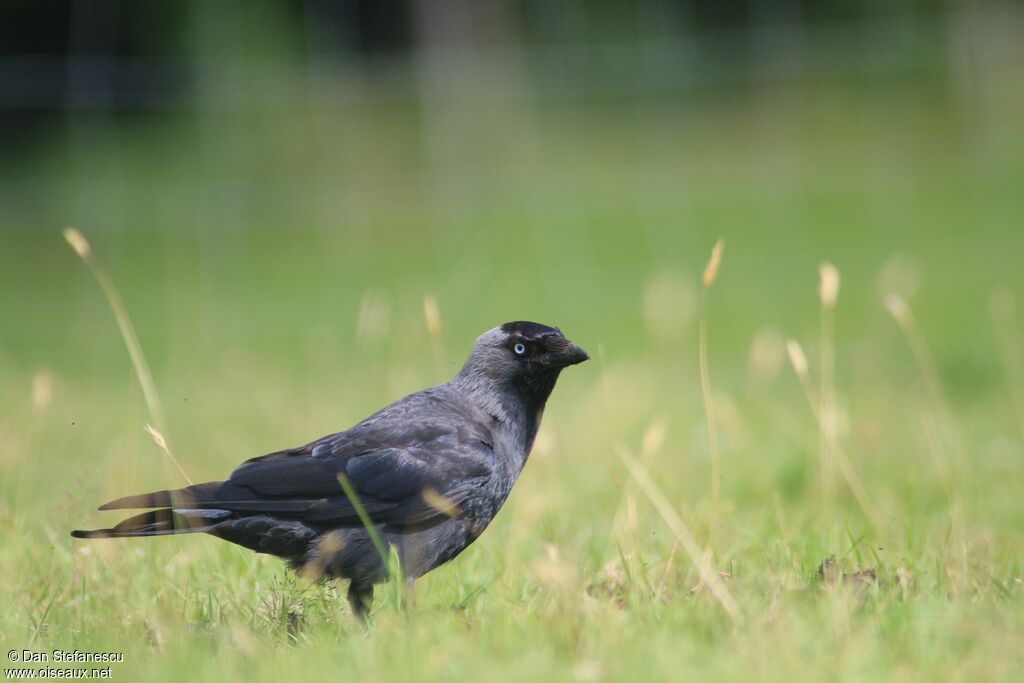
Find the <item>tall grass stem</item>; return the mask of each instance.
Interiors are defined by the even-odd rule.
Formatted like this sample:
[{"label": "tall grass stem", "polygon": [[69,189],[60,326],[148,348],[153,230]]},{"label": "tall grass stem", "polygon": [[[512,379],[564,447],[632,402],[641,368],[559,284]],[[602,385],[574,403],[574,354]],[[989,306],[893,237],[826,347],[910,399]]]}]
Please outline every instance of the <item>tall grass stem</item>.
[{"label": "tall grass stem", "polygon": [[651,502],[680,544],[698,569],[702,581],[708,588],[715,599],[722,607],[734,624],[742,624],[743,616],[739,606],[720,576],[713,569],[709,553],[702,550],[690,529],[676,512],[660,489],[650,476],[646,469],[629,454],[624,446],[618,445],[615,450],[633,479]]},{"label": "tall grass stem", "polygon": [[95,259],[90,245],[82,233],[73,227],[67,227],[63,233],[65,240],[89,268],[100,286],[112,310],[127,349],[151,419],[156,426],[156,430],[161,436],[161,441],[157,442],[186,481],[191,485],[192,481],[173,454],[166,436],[167,431],[161,404],[152,375],[124,302],[112,280]]},{"label": "tall grass stem", "polygon": [[709,260],[702,274],[702,288],[699,321],[698,325],[699,367],[702,397],[706,415],[711,473],[711,522],[709,526],[709,539],[713,539],[720,510],[720,459],[715,408],[711,390],[709,373],[706,311],[708,291],[716,280],[720,266],[724,244],[720,238],[713,247]]}]

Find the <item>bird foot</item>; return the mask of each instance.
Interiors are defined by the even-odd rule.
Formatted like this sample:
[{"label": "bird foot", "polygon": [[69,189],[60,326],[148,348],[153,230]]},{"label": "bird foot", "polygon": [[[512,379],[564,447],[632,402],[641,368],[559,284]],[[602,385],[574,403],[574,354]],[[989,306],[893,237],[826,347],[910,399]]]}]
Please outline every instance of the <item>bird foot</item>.
[{"label": "bird foot", "polygon": [[366,626],[373,599],[373,585],[363,586],[352,582],[349,587],[347,595],[348,600],[354,615],[361,624]]}]

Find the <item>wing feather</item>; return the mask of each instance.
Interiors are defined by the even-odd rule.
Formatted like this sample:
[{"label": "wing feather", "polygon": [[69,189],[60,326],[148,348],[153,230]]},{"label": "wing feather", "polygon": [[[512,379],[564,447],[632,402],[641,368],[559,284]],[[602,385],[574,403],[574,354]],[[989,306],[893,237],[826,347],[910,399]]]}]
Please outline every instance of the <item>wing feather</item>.
[{"label": "wing feather", "polygon": [[176,491],[162,491],[123,498],[106,504],[100,509],[129,508],[219,509],[246,516],[261,513],[327,524],[361,524],[356,509],[339,482],[340,475],[347,478],[364,509],[374,522],[416,524],[445,513],[445,505],[437,505],[438,497],[456,507],[491,476],[495,456],[489,442],[489,434],[452,400],[429,390],[403,399],[345,432],[337,433],[298,448],[279,451],[245,461],[223,482],[207,482]]}]

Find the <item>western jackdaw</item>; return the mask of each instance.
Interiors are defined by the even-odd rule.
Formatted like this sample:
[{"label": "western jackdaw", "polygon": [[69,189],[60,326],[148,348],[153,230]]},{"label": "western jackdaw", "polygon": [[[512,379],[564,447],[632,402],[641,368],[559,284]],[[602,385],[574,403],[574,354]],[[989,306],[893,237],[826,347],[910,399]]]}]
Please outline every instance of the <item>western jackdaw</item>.
[{"label": "western jackdaw", "polygon": [[[451,382],[406,396],[349,429],[301,446],[246,460],[224,481],[196,484],[183,489],[130,496],[104,504],[99,510],[153,508],[107,529],[71,532],[77,538],[137,537],[203,532],[254,550],[284,558],[292,568],[315,578],[349,578],[348,599],[356,616],[364,620],[372,602],[373,585],[389,578],[389,569],[381,552],[396,551],[407,582],[454,558],[480,535],[504,503],[530,452],[546,402],[563,368],[589,360],[587,353],[564,337],[560,329],[518,320],[482,333],[462,369]],[[369,519],[364,526],[360,512]]]}]

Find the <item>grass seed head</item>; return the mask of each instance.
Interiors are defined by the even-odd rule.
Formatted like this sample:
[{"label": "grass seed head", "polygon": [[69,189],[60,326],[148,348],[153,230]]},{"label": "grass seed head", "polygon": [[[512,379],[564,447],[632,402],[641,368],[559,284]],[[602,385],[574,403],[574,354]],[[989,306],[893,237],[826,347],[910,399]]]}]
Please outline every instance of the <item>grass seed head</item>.
[{"label": "grass seed head", "polygon": [[63,232],[64,238],[76,253],[83,259],[88,259],[91,255],[91,248],[89,243],[81,232],[72,227],[67,227]]},{"label": "grass seed head", "polygon": [[31,397],[33,407],[37,410],[45,410],[49,405],[52,399],[53,379],[52,375],[44,371],[36,374],[33,378]]},{"label": "grass seed head", "polygon": [[667,430],[667,426],[664,420],[660,419],[656,419],[649,424],[644,433],[643,437],[641,450],[645,457],[651,457],[659,452],[663,446]]},{"label": "grass seed head", "polygon": [[834,307],[837,299],[840,286],[840,277],[838,269],[832,263],[826,262],[819,267],[820,279],[819,294],[822,305],[826,308],[830,309]]},{"label": "grass seed head", "polygon": [[710,288],[716,280],[722,257],[723,244],[723,240],[720,238],[713,247],[710,257],[704,270],[702,276],[702,283],[704,288]]},{"label": "grass seed head", "polygon": [[904,298],[896,294],[890,294],[885,297],[885,307],[892,317],[901,323],[906,322],[909,318],[909,308]]},{"label": "grass seed head", "polygon": [[798,377],[802,378],[806,376],[808,372],[808,362],[800,343],[793,339],[789,339],[786,343],[787,353],[791,364]]},{"label": "grass seed head", "polygon": [[441,333],[441,323],[437,300],[433,295],[428,294],[424,296],[423,303],[424,315],[427,331],[433,337],[438,337]]},{"label": "grass seed head", "polygon": [[169,453],[169,449],[165,437],[155,428],[151,425],[147,423],[144,427],[144,429],[161,449]]}]

